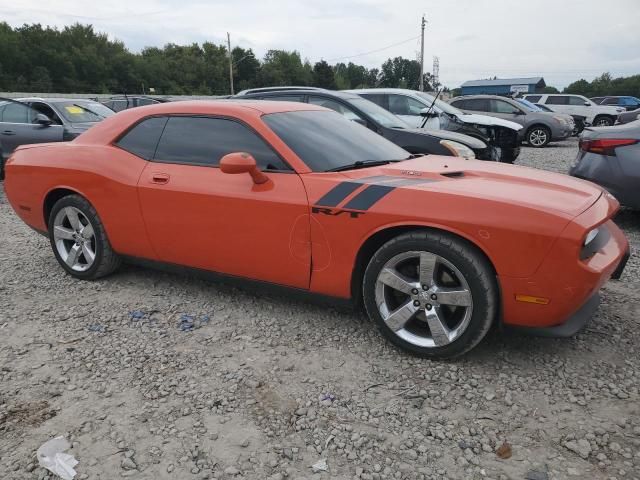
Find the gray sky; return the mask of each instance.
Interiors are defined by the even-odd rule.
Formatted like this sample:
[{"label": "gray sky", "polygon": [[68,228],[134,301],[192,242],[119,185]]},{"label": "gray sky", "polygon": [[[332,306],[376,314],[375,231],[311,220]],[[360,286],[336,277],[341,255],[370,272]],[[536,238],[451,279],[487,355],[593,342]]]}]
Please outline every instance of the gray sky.
[{"label": "gray sky", "polygon": [[0,19],[14,26],[26,23],[40,23],[59,27],[76,22],[93,24],[96,29],[122,41],[134,52],[146,46],[160,46],[170,42],[181,44],[209,40],[221,44],[231,32],[233,44],[252,49],[261,58],[268,49],[295,49],[312,62],[324,59],[333,63],[342,58],[370,67],[378,67],[386,59],[395,55],[414,59],[419,51],[419,40],[415,39],[375,53],[355,55],[380,49],[419,36],[420,15],[426,14],[428,22],[425,39],[425,70],[430,71],[434,54],[440,57],[440,82],[454,88],[466,80],[491,77],[543,76],[548,84],[561,87],[580,77],[590,80],[606,70],[616,77],[640,73],[640,0],[445,0],[159,0],[106,0],[99,2],[83,0],[0,0]]}]

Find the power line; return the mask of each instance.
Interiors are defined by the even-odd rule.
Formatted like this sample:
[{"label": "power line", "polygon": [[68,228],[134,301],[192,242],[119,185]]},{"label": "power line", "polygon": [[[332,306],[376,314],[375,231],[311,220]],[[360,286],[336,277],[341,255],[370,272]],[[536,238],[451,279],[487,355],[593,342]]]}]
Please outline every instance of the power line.
[{"label": "power line", "polygon": [[397,46],[402,45],[420,38],[420,36],[416,36],[411,38],[410,38],[394,44],[378,49],[370,51],[342,57],[338,57],[325,60],[325,61],[330,62],[340,60],[348,59],[357,57],[364,56],[383,51]]}]

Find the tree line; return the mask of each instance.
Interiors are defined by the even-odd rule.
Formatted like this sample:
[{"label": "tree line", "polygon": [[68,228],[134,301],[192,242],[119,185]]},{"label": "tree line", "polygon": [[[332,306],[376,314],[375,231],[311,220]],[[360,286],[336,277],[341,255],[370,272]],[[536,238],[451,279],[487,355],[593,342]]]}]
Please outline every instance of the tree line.
[{"label": "tree line", "polygon": [[[121,41],[109,40],[107,34],[95,31],[92,25],[76,24],[59,29],[35,24],[13,28],[5,22],[0,22],[0,91],[118,94],[149,93],[151,87],[157,95],[224,95],[230,93],[228,50],[226,46],[208,42],[185,45],[168,44],[161,48],[148,46],[139,53],[131,53]],[[378,68],[370,68],[350,62],[331,64],[323,60],[312,64],[297,51],[269,50],[261,60],[250,50],[238,46],[232,49],[233,75],[235,91],[255,87],[286,85],[314,86],[332,89],[344,89],[368,87],[390,87],[419,89],[420,62],[401,57],[389,58]],[[616,78],[606,73],[589,82],[581,78],[564,89],[565,93],[583,94],[588,97],[610,95],[632,95],[640,98],[640,75]],[[424,73],[425,90],[439,89],[430,73]],[[559,91],[550,85],[544,90],[550,94]]]},{"label": "tree line", "polygon": [[[148,46],[139,53],[131,53],[122,42],[108,39],[107,34],[95,31],[92,25],[76,24],[59,29],[35,24],[13,28],[5,22],[0,22],[0,91],[116,94],[149,93],[152,87],[155,94],[172,95],[222,95],[230,93],[228,49],[223,45],[208,42],[185,45],[168,44],[161,48]],[[369,69],[351,62],[331,65],[323,60],[312,64],[297,51],[269,50],[262,59],[257,59],[252,50],[237,46],[232,49],[233,75],[235,91],[255,87],[286,85],[313,86],[334,89],[343,89],[380,86],[418,89],[420,70],[419,62],[400,57],[387,59],[380,68]],[[425,88],[433,88],[431,74],[425,73]]]}]

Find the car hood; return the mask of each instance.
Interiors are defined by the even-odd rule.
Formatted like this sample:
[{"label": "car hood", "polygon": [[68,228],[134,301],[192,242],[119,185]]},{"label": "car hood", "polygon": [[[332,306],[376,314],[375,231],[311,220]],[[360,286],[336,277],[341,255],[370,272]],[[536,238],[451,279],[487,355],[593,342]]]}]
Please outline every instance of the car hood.
[{"label": "car hood", "polygon": [[512,129],[516,131],[521,130],[523,126],[515,122],[513,122],[499,118],[485,115],[471,114],[466,114],[460,115],[456,115],[458,119],[465,123],[481,125],[486,126],[499,126],[506,127]]},{"label": "car hood", "polygon": [[429,155],[380,167],[350,171],[346,175],[355,180],[362,178],[381,178],[380,183],[405,190],[409,190],[416,194],[418,200],[421,192],[434,192],[488,201],[496,206],[500,204],[518,205],[570,219],[580,214],[596,202],[602,194],[602,189],[594,184],[565,175],[524,167],[499,163]]},{"label": "car hood", "polygon": [[465,145],[474,150],[484,149],[488,146],[484,142],[471,136],[444,130],[433,130],[418,128],[413,128],[409,129],[403,129],[399,131],[415,133],[422,135],[427,135],[445,140],[455,141],[464,145]]}]

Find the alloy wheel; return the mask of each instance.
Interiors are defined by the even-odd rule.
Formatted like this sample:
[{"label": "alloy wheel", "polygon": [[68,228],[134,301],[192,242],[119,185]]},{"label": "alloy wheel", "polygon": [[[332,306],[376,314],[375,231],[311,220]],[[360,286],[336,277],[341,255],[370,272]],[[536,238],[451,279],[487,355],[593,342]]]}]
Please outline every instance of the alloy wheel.
[{"label": "alloy wheel", "polygon": [[65,264],[74,271],[83,272],[92,267],[96,257],[96,241],[94,229],[88,218],[79,209],[69,206],[60,210],[54,219],[53,234],[55,246],[60,257]]},{"label": "alloy wheel", "polygon": [[378,275],[375,287],[375,297],[379,312],[384,322],[397,336],[414,345],[421,347],[442,347],[455,341],[463,334],[469,325],[473,309],[473,298],[467,281],[459,270],[450,262],[441,256],[425,251],[410,251],[396,255],[385,264]]},{"label": "alloy wheel", "polygon": [[529,135],[529,142],[532,146],[537,147],[543,146],[547,143],[548,137],[547,132],[543,129],[534,129]]}]

